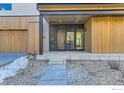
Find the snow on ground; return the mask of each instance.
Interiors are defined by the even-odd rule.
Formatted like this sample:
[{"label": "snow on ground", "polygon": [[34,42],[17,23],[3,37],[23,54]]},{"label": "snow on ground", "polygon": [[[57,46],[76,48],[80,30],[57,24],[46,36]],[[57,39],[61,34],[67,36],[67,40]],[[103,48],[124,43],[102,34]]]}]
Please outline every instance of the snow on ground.
[{"label": "snow on ground", "polygon": [[23,69],[27,67],[28,65],[28,59],[24,57],[21,57],[15,60],[11,63],[7,65],[0,68],[0,85],[4,80],[6,78],[12,76],[14,76],[17,72],[18,71],[21,69]]},{"label": "snow on ground", "polygon": [[9,77],[5,79],[4,78],[4,82],[0,85],[37,85],[40,81],[41,77],[45,74],[46,68],[48,65],[48,61],[39,61],[34,59],[32,60],[29,59],[29,62],[27,67],[23,69],[19,70],[17,74],[11,77]]}]

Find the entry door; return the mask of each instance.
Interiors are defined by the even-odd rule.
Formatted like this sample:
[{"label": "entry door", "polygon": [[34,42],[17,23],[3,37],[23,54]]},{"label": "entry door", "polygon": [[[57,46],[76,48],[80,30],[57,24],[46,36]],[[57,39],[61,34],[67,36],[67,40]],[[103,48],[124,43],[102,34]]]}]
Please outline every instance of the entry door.
[{"label": "entry door", "polygon": [[63,28],[59,28],[61,29],[58,29],[57,34],[57,49],[60,50],[64,50],[65,48],[65,32]]},{"label": "entry door", "polygon": [[74,50],[75,48],[75,34],[74,29],[67,29],[66,32],[66,43],[65,44],[66,50]]}]

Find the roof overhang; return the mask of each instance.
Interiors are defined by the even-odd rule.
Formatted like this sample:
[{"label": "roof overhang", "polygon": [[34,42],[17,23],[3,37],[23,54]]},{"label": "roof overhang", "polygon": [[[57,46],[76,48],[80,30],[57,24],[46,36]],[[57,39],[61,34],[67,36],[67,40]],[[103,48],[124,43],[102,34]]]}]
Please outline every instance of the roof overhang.
[{"label": "roof overhang", "polygon": [[98,11],[103,10],[124,10],[124,4],[38,4],[38,10],[43,11],[91,11],[91,10],[95,11],[98,10],[96,11],[100,10]]},{"label": "roof overhang", "polygon": [[74,14],[72,15],[77,14],[92,15],[124,15],[124,4],[78,4],[80,3],[76,4],[70,4],[64,3],[66,4],[61,4],[55,3],[57,4],[38,4],[38,9],[42,15],[65,15],[65,14],[69,15]]}]

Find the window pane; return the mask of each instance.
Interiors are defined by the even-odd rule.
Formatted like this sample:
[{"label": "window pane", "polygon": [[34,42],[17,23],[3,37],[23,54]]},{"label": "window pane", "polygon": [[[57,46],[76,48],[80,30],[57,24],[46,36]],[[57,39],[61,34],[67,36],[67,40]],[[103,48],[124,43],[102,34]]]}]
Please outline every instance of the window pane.
[{"label": "window pane", "polygon": [[67,49],[74,49],[74,32],[67,32],[67,35],[66,46]]},{"label": "window pane", "polygon": [[77,29],[76,32],[76,49],[83,49],[83,31],[82,30],[84,29]]},{"label": "window pane", "polygon": [[3,11],[8,11],[12,10],[12,4],[0,4],[0,10]]}]

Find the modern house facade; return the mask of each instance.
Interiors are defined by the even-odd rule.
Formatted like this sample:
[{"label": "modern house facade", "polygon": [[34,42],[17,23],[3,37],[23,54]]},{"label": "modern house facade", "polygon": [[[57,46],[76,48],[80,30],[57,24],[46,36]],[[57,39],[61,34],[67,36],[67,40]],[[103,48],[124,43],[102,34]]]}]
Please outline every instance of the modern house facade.
[{"label": "modern house facade", "polygon": [[0,11],[0,52],[33,52],[42,54],[43,52],[54,51],[83,51],[93,53],[124,53],[124,4],[63,4],[45,4],[40,3],[42,4],[12,4],[12,5],[17,7],[17,11]]}]

